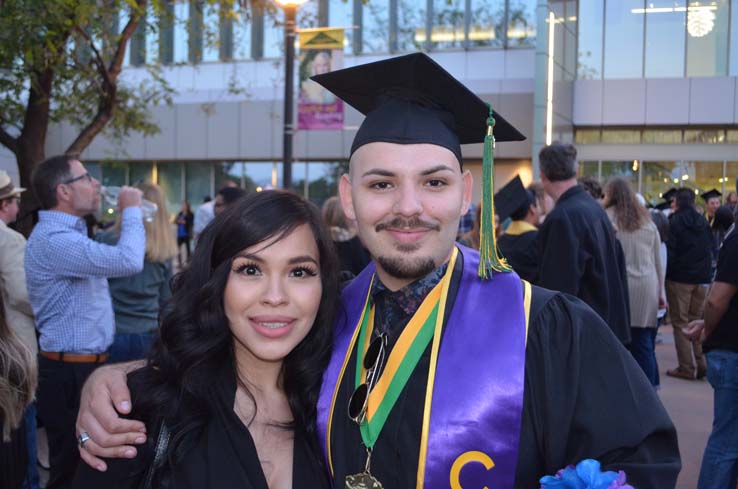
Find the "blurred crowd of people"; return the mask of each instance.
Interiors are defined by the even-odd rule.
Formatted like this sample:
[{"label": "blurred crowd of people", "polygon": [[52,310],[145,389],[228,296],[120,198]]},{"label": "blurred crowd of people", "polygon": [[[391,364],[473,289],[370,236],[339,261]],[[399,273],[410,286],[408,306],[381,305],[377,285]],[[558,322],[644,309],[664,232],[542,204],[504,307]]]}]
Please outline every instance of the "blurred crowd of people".
[{"label": "blurred crowd of people", "polygon": [[[60,156],[41,162],[33,177],[33,190],[42,206],[38,222],[27,242],[23,236],[8,227],[16,218],[23,188],[15,187],[6,173],[0,171],[0,299],[0,421],[1,425],[0,466],[7,487],[38,487],[36,468],[36,419],[44,426],[48,437],[50,472],[49,488],[68,487],[79,459],[75,429],[80,391],[86,378],[98,365],[144,358],[150,350],[162,315],[171,297],[171,282],[176,270],[188,266],[193,239],[195,244],[212,219],[243,198],[245,190],[227,185],[212,200],[207,196],[194,214],[186,201],[172,220],[161,188],[149,182],[121,189],[118,218],[113,226],[90,237],[84,218],[100,207],[99,183],[74,157]],[[655,352],[658,328],[664,321],[672,325],[678,364],[665,373],[681,379],[698,380],[708,375],[716,393],[716,424],[703,463],[703,478],[722,476],[721,448],[736,441],[717,432],[735,430],[738,419],[731,418],[738,387],[738,335],[735,330],[738,260],[733,229],[738,196],[732,191],[721,206],[721,194],[714,190],[703,194],[700,206],[692,189],[672,189],[664,194],[664,202],[650,209],[625,178],[612,178],[603,186],[589,178],[577,179],[576,149],[570,144],[553,144],[540,152],[541,181],[525,187],[518,176],[495,194],[496,243],[503,257],[525,281],[581,298],[597,312],[631,354],[655,389],[661,384]],[[334,244],[342,281],[352,280],[371,260],[359,238],[355,221],[348,219],[337,197],[331,197],[322,206],[323,223]],[[480,246],[481,205],[472,206],[460,220],[457,241],[474,249]],[[159,210],[151,222],[141,219],[140,199],[155,203]],[[716,372],[727,365],[734,370],[730,386]],[[722,487],[705,482],[700,487]]]}]

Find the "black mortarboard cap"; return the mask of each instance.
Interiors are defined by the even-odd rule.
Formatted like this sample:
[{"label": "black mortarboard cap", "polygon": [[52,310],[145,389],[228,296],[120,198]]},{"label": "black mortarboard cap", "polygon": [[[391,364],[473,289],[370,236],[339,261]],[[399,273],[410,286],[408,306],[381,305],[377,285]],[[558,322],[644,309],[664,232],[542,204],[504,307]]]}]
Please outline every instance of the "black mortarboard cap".
[{"label": "black mortarboard cap", "polygon": [[702,194],[701,195],[702,199],[706,202],[711,198],[720,197],[722,196],[722,193],[718,191],[718,190],[714,188]]},{"label": "black mortarboard cap", "polygon": [[[367,116],[358,131],[351,148],[352,155],[359,147],[372,142],[387,142],[403,144],[432,143],[446,148],[454,153],[461,163],[460,144],[483,143],[487,131],[488,105],[424,53],[414,53],[314,76],[312,79]],[[495,112],[494,134],[496,141],[523,141],[526,137]]]},{"label": "black mortarboard cap", "polygon": [[525,188],[520,177],[516,175],[513,179],[502,187],[494,196],[495,210],[499,216],[502,222],[522,207],[529,205],[530,201],[528,192]]},{"label": "black mortarboard cap", "polygon": [[678,189],[673,187],[663,193],[661,197],[667,202],[674,198],[678,190]]}]

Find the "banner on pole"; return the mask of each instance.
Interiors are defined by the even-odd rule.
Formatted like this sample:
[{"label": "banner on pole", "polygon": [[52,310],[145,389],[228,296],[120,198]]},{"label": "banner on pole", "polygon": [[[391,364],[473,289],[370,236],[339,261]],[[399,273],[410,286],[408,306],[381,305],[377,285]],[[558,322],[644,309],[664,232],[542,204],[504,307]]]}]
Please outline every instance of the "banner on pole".
[{"label": "banner on pole", "polygon": [[299,68],[298,130],[317,130],[342,129],[344,120],[343,102],[330,92],[311,80],[311,76],[343,68],[344,28],[319,28],[299,30],[299,43],[300,47]]}]

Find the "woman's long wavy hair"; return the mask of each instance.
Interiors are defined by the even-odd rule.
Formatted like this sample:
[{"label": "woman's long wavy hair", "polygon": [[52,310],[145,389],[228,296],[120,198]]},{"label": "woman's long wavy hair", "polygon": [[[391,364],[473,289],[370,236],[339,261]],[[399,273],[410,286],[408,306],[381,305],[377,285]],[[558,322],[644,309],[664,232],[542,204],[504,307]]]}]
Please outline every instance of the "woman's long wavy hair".
[{"label": "woman's long wavy hair", "polygon": [[5,319],[2,298],[0,295],[0,416],[1,432],[0,441],[9,442],[12,429],[18,428],[23,419],[25,409],[34,399],[37,380],[37,371],[36,362],[31,352],[9,326]]},{"label": "woman's long wavy hair", "polygon": [[[213,220],[202,233],[188,268],[174,277],[172,299],[164,315],[145,369],[133,375],[137,393],[133,403],[138,414],[147,419],[163,418],[172,434],[169,451],[171,463],[175,460],[177,449],[188,436],[204,426],[211,414],[212,385],[218,380],[218,371],[227,366],[237,371],[233,337],[224,311],[223,296],[234,258],[240,251],[271,239],[284,237],[301,225],[307,224],[311,229],[319,251],[322,297],[315,321],[309,333],[283,361],[282,382],[293,416],[292,429],[312,435],[322,374],[329,360],[332,343],[332,324],[339,294],[337,264],[331,240],[322,224],[320,213],[314,205],[293,193],[282,191],[266,191],[241,198]],[[239,378],[239,384],[245,388],[245,382]]]},{"label": "woman's long wavy hair", "polygon": [[605,187],[604,194],[605,192],[604,207],[607,208],[614,207],[618,231],[632,232],[641,228],[647,221],[650,217],[647,209],[639,202],[628,181],[621,177],[616,177],[609,180]]},{"label": "woman's long wavy hair", "polygon": [[[142,182],[136,186],[143,192],[143,198],[157,205],[158,209],[151,222],[144,221],[144,225],[146,237],[146,244],[145,255],[147,261],[154,262],[165,262],[172,259],[177,253],[177,246],[171,224],[165,196],[163,190],[157,185],[147,182]],[[114,224],[113,231],[116,235],[120,235],[121,221],[120,215]]]}]

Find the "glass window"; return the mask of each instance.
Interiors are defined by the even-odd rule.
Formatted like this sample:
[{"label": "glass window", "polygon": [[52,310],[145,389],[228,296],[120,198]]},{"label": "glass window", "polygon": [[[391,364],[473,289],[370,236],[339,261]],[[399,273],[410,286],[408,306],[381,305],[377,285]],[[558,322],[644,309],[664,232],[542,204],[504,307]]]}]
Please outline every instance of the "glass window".
[{"label": "glass window", "polygon": [[578,177],[589,177],[598,178],[599,169],[598,171],[599,161],[579,161],[578,170]]},{"label": "glass window", "polygon": [[738,130],[727,130],[726,133],[726,142],[731,143],[738,143]]},{"label": "glass window", "polygon": [[309,1],[302,5],[297,12],[297,28],[313,28],[318,27],[319,23],[318,18],[318,1]]},{"label": "glass window", "polygon": [[640,78],[643,73],[643,54],[644,0],[620,0],[613,2],[606,2],[605,23],[604,60],[604,77],[608,79],[625,78]]},{"label": "glass window", "polygon": [[721,143],[725,142],[725,131],[721,130],[684,130],[684,143],[708,143],[710,144]]},{"label": "glass window", "polygon": [[220,23],[219,6],[208,2],[203,7],[203,33],[202,62],[213,62],[219,60],[220,48]]},{"label": "glass window", "polygon": [[523,47],[535,46],[536,38],[536,0],[509,0],[508,21],[507,38],[508,46],[513,47],[525,46]]},{"label": "glass window", "polygon": [[590,0],[579,3],[578,31],[578,53],[577,76],[580,79],[602,79],[602,48],[603,36],[602,32],[604,7],[603,6],[603,0]]},{"label": "glass window", "polygon": [[159,26],[158,17],[152,4],[149,4],[146,15],[145,36],[145,64],[156,64],[159,60]]},{"label": "glass window", "polygon": [[188,60],[188,36],[189,14],[189,2],[176,2],[174,5],[174,44],[173,63],[186,63]]},{"label": "glass window", "polygon": [[[723,177],[723,161],[698,161],[686,163],[689,171],[689,180],[683,182],[683,186],[696,189],[696,193],[701,194],[714,188],[720,190],[722,189]],[[696,200],[699,205],[705,204],[698,195]]]},{"label": "glass window", "polygon": [[650,204],[656,205],[663,201],[663,193],[675,186],[673,179],[673,175],[676,164],[670,161],[648,161],[646,162],[641,162],[641,170],[643,173],[641,179],[641,192],[644,197]]},{"label": "glass window", "polygon": [[650,0],[646,12],[646,32],[645,77],[682,77],[684,73],[684,63],[685,23],[686,17],[685,0]]},{"label": "glass window", "polygon": [[586,144],[599,143],[601,139],[601,131],[598,129],[577,129],[575,136],[575,142],[579,144]]},{"label": "glass window", "polygon": [[[117,32],[119,33],[123,31],[129,20],[130,16],[130,10],[127,8],[120,8],[118,15],[118,27]],[[131,58],[132,44],[130,40],[129,40],[123,62],[122,66],[126,67],[131,65]]]},{"label": "glass window", "polygon": [[[362,25],[362,51],[366,53],[375,52],[389,52],[389,0],[373,0],[363,4]],[[399,0],[398,44],[402,45],[404,37],[407,43],[407,35],[411,32],[415,36],[415,28],[423,28],[425,21],[424,13],[419,24],[405,24],[402,19],[408,18],[410,12],[415,11],[422,0]]]},{"label": "glass window", "polygon": [[245,171],[246,181],[255,185],[257,190],[271,188],[276,188],[280,186],[282,178],[282,162],[278,163],[270,161],[248,161],[245,166]]},{"label": "glass window", "polygon": [[219,162],[213,164],[214,172],[215,192],[226,186],[234,186],[242,187],[243,169],[243,163],[239,162]]},{"label": "glass window", "polygon": [[616,177],[622,177],[630,181],[630,183],[636,187],[638,179],[637,172],[633,170],[633,161],[602,161],[601,177],[602,183],[606,182],[609,178]]},{"label": "glass window", "polygon": [[291,190],[300,195],[306,196],[309,189],[307,177],[308,167],[308,163],[304,162],[292,162],[292,183]]},{"label": "glass window", "polygon": [[738,76],[738,0],[733,0],[730,9],[730,48],[727,49],[730,53],[730,76]]},{"label": "glass window", "polygon": [[251,56],[251,15],[249,10],[240,6],[240,1],[234,6],[233,19],[233,53],[234,59],[249,59]]},{"label": "glass window", "polygon": [[465,0],[433,0],[433,12],[432,21],[431,46],[437,49],[454,48],[459,48],[464,46],[465,28]]},{"label": "glass window", "polygon": [[505,0],[470,0],[471,4],[471,9],[468,46],[481,46],[504,47],[505,21]]},{"label": "glass window", "polygon": [[347,54],[352,51],[352,46],[354,29],[349,28],[354,25],[353,16],[353,1],[335,1],[335,0],[329,3],[328,18],[328,25],[334,27],[344,27],[348,28],[344,32],[344,50]]},{"label": "glass window", "polygon": [[308,171],[307,178],[309,182],[308,196],[310,200],[320,206],[330,197],[338,194],[338,185],[341,175],[348,172],[348,161],[343,162],[310,162],[307,171]]},{"label": "glass window", "polygon": [[263,55],[266,58],[279,58],[283,57],[284,49],[284,35],[283,12],[276,10],[265,11],[263,19],[264,24]]},{"label": "glass window", "polygon": [[[398,44],[397,49],[400,51],[414,51],[423,49],[426,38],[426,6],[427,4],[425,0],[399,0],[398,5],[398,21],[397,34]],[[367,41],[367,35],[365,31],[364,36],[365,45]],[[366,6],[369,4],[365,4],[364,11],[366,16]]]},{"label": "glass window", "polygon": [[636,130],[603,130],[602,135],[602,143],[619,144],[635,144],[640,143],[640,131]]},{"label": "glass window", "polygon": [[185,166],[185,179],[186,183],[185,188],[185,198],[191,205],[193,212],[202,204],[205,197],[214,198],[213,191],[211,188],[211,175],[212,165],[207,162],[188,162]]},{"label": "glass window", "polygon": [[712,0],[708,2],[689,0],[687,16],[687,76],[723,76],[727,75],[729,7],[728,0]]},{"label": "glass window", "polygon": [[730,162],[726,162],[726,171],[724,179],[725,190],[724,194],[726,198],[727,196],[726,194],[732,191],[736,192],[736,180],[738,177],[738,161]]},{"label": "glass window", "polygon": [[157,163],[157,182],[163,191],[170,219],[171,220],[181,208],[182,202],[182,163],[175,162]]},{"label": "glass window", "polygon": [[102,185],[107,186],[122,186],[127,184],[126,175],[127,177],[128,167],[126,163],[118,162],[107,162],[100,164],[101,172],[101,176],[99,179]]},{"label": "glass window", "polygon": [[644,130],[642,133],[642,142],[646,144],[677,144],[682,142],[682,131],[678,130]]},{"label": "glass window", "polygon": [[143,181],[153,182],[153,164],[150,162],[134,162],[129,164],[129,179],[130,185],[135,185],[140,182]]}]

